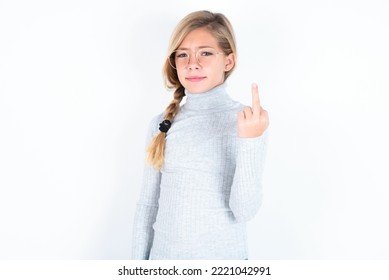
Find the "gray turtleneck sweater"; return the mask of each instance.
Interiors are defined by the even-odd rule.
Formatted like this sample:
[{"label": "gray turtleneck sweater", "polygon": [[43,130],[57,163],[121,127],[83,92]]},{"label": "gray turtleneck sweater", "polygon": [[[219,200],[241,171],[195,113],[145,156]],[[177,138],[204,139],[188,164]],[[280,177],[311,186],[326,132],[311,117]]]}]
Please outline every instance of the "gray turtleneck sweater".
[{"label": "gray turtleneck sweater", "polygon": [[[261,136],[254,138],[239,138],[237,134],[237,113],[246,107],[230,98],[223,83],[205,93],[195,94],[186,91],[186,101],[173,121],[171,127],[166,136],[165,160],[162,168],[159,172],[146,164],[144,168],[143,184],[134,219],[132,246],[132,259],[248,259],[248,252],[246,230],[246,222],[254,217],[260,207],[262,198],[262,178],[266,149],[267,129]],[[151,121],[146,143],[146,147],[154,135],[159,132],[158,125],[164,118],[161,113]]]}]

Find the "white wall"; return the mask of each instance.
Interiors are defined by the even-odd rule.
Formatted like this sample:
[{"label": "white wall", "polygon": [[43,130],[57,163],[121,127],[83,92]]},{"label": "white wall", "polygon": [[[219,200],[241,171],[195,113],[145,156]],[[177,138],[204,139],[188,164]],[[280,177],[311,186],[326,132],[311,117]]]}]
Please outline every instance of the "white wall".
[{"label": "white wall", "polygon": [[146,127],[151,117],[163,110],[173,95],[162,86],[161,70],[171,30],[183,16],[194,10],[208,9],[226,14],[234,25],[238,40],[239,66],[228,82],[231,97],[250,105],[250,83],[259,82],[262,105],[270,112],[271,131],[265,176],[265,199],[261,211],[249,225],[250,259],[389,259],[389,251],[387,214],[389,210],[388,148],[389,40],[387,35],[389,6],[386,0],[352,1],[286,1],[154,1],[3,1],[0,7],[0,259],[129,259],[133,216],[141,185]]}]

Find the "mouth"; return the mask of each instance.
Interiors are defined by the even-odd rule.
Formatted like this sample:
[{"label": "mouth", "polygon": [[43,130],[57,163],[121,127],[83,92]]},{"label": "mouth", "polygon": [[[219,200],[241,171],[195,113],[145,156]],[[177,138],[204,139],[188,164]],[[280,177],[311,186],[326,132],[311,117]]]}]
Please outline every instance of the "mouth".
[{"label": "mouth", "polygon": [[188,76],[190,77],[186,77],[186,81],[187,80],[191,82],[199,82],[205,79],[207,77],[195,76]]}]

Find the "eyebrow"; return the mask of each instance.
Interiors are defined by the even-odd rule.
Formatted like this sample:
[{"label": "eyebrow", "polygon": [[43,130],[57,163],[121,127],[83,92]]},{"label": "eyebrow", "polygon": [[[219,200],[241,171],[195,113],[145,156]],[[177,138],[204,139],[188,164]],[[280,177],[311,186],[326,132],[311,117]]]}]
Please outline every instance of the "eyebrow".
[{"label": "eyebrow", "polygon": [[[215,48],[211,46],[200,46],[198,47],[197,48],[197,49],[206,48]],[[190,48],[178,48],[178,50],[190,50]]]}]

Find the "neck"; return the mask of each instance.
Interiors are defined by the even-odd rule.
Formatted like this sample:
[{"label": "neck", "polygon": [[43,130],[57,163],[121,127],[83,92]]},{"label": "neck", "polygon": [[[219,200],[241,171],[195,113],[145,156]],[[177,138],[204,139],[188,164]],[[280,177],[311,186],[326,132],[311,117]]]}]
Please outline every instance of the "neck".
[{"label": "neck", "polygon": [[226,90],[226,84],[224,83],[217,86],[205,92],[201,93],[195,93],[197,94],[192,93],[187,90],[185,90],[186,99],[186,103],[182,106],[185,111],[218,111],[230,107],[233,103],[233,101],[228,94]]}]

